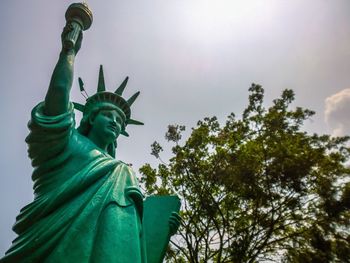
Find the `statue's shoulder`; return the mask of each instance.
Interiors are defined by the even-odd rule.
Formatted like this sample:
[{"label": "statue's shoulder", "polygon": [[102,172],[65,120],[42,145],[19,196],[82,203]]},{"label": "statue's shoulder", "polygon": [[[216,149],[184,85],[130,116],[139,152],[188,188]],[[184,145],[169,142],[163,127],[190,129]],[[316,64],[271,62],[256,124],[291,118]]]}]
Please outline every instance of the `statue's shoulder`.
[{"label": "statue's shoulder", "polygon": [[118,160],[117,161],[121,167],[126,168],[124,169],[128,169],[133,172],[133,169],[132,164],[124,162],[125,161]]}]

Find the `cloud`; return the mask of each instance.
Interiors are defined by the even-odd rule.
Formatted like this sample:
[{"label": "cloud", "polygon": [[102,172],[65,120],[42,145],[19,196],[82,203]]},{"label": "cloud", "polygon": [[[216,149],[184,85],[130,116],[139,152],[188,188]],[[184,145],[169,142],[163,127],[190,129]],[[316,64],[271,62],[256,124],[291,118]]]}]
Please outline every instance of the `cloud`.
[{"label": "cloud", "polygon": [[347,88],[326,98],[325,103],[325,121],[332,130],[332,135],[337,136],[350,135],[350,88]]}]

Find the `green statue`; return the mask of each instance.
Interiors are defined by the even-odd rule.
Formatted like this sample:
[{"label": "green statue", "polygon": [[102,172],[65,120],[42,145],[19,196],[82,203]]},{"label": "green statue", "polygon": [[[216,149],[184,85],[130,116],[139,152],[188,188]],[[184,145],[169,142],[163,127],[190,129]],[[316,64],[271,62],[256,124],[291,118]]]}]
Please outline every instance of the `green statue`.
[{"label": "green statue", "polygon": [[[151,197],[144,200],[134,173],[129,165],[115,159],[116,140],[120,134],[127,136],[126,127],[132,124],[141,125],[142,123],[131,118],[131,106],[139,94],[138,92],[126,100],[121,96],[127,83],[127,78],[115,92],[106,92],[102,65],[100,69],[97,93],[88,98],[85,105],[70,102],[69,96],[73,78],[74,61],[82,43],[82,31],[88,28],[92,21],[92,14],[85,4],[73,4],[66,13],[67,23],[62,34],[62,50],[54,70],[44,102],[39,103],[32,111],[29,125],[30,133],[26,139],[29,147],[28,153],[34,168],[32,179],[34,183],[34,201],[22,209],[13,228],[18,235],[10,248],[0,262],[87,262],[154,263],[162,261],[170,236],[176,232],[180,222],[178,214],[180,203],[178,197]],[[79,127],[75,130],[74,108],[84,113]],[[79,78],[80,89],[84,91],[83,82]],[[70,18],[77,15],[77,19]]]}]

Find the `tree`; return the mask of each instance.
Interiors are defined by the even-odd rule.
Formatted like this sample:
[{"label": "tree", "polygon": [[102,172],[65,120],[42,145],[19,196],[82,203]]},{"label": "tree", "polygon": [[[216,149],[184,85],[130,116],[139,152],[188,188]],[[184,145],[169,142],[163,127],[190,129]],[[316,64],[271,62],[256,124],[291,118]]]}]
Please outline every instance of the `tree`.
[{"label": "tree", "polygon": [[[166,139],[174,143],[172,156],[167,164],[161,161],[156,169],[147,163],[139,169],[142,174],[142,182],[148,194],[178,194],[182,200],[182,225],[177,236],[173,239],[167,255],[167,262],[257,262],[261,261],[292,262],[349,262],[350,248],[350,195],[349,170],[346,166],[350,151],[347,145],[349,137],[332,137],[328,135],[308,134],[302,130],[303,123],[315,113],[311,110],[300,108],[290,109],[294,96],[293,90],[284,90],[280,98],[274,100],[272,106],[268,108],[263,107],[264,91],[260,85],[252,84],[249,90],[249,102],[240,120],[233,114],[229,115],[225,124],[221,125],[215,117],[206,118],[198,123],[187,140],[182,143],[181,134],[185,127],[177,125],[169,125]],[[152,155],[159,159],[162,146],[155,141],[152,145]]]}]

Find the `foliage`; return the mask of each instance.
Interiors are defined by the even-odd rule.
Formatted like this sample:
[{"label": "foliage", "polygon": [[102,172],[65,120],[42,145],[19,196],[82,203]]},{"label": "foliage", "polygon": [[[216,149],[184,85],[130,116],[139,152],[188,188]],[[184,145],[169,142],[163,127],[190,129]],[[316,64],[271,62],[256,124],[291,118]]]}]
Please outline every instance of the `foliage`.
[{"label": "foliage", "polygon": [[[345,164],[349,159],[348,137],[340,137],[334,138],[327,135],[308,134],[302,130],[303,123],[315,113],[299,107],[292,110],[288,108],[295,98],[292,90],[284,90],[280,98],[273,101],[273,105],[268,108],[263,107],[264,89],[259,85],[252,84],[250,88],[249,103],[241,119],[236,119],[234,113],[227,117],[226,125],[221,126],[216,118],[206,118],[198,123],[187,140],[181,146],[181,133],[185,127],[176,125],[169,125],[166,139],[175,143],[172,149],[173,156],[168,164],[161,162],[156,169],[147,163],[139,170],[143,175],[142,181],[148,194],[178,194],[182,200],[182,225],[174,238],[167,254],[167,262],[256,262],[260,261],[293,262],[349,262],[350,248],[350,190],[349,171]],[[162,148],[156,141],[152,148],[152,154],[158,159]]]}]

